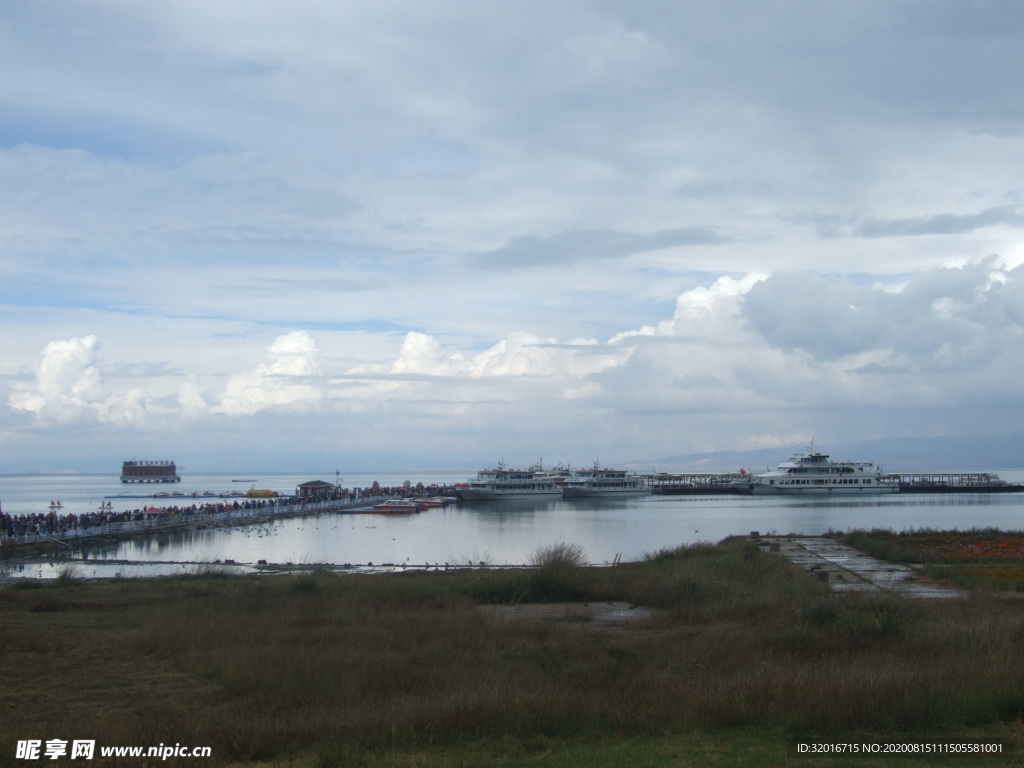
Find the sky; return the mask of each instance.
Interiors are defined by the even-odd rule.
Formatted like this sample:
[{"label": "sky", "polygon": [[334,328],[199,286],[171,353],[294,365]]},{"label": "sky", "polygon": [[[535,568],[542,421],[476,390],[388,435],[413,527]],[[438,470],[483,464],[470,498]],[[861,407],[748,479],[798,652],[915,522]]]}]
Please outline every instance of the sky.
[{"label": "sky", "polygon": [[795,442],[1024,433],[1024,5],[1016,0],[674,0],[588,1],[388,0],[165,0],[10,0],[0,12],[0,465],[95,455],[171,459],[199,450],[245,455],[391,453],[494,463],[615,463],[702,451],[761,449]]}]

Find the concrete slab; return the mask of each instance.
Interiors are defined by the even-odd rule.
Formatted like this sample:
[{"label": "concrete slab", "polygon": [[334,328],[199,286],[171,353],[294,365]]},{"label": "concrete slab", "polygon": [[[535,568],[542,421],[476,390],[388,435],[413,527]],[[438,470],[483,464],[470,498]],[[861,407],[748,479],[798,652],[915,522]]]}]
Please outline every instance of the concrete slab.
[{"label": "concrete slab", "polygon": [[786,557],[798,566],[814,574],[836,591],[868,591],[889,592],[917,598],[939,598],[962,597],[963,593],[951,587],[921,581],[919,572],[911,566],[883,561],[826,537],[761,537],[755,540],[769,551]]}]

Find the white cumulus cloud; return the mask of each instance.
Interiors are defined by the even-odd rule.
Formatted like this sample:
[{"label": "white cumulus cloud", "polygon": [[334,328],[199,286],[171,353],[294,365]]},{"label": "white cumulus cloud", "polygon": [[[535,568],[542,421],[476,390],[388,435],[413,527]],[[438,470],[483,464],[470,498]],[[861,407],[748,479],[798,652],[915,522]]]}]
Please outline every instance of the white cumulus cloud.
[{"label": "white cumulus cloud", "polygon": [[97,362],[98,338],[93,335],[50,342],[44,349],[34,385],[15,392],[10,397],[9,404],[14,411],[33,414],[41,422],[67,423],[101,417],[107,409],[107,394]]},{"label": "white cumulus cloud", "polygon": [[217,411],[229,415],[247,415],[268,409],[285,407],[298,408],[307,407],[321,400],[323,396],[321,373],[317,360],[319,352],[316,342],[307,331],[295,331],[278,337],[266,350],[272,359],[269,363],[262,363],[252,370],[236,374],[229,380]]}]

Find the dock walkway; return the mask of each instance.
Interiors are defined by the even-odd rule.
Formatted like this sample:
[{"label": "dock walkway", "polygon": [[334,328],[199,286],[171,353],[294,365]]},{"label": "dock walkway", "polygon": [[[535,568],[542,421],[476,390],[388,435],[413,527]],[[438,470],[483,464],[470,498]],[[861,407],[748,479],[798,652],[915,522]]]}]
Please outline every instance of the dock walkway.
[{"label": "dock walkway", "polygon": [[963,593],[951,587],[919,581],[920,573],[911,566],[883,561],[827,537],[791,536],[787,537],[761,537],[755,540],[770,551],[786,557],[798,566],[816,574],[836,592],[888,592],[916,598],[941,598],[962,597]]},{"label": "dock walkway", "polygon": [[258,523],[270,520],[319,514],[329,512],[344,513],[370,504],[385,501],[384,496],[356,500],[271,503],[264,506],[235,508],[227,504],[222,511],[215,512],[211,511],[192,514],[175,513],[119,522],[110,522],[85,528],[79,528],[49,533],[31,533],[14,536],[0,536],[0,552],[7,553],[25,549],[28,545],[46,545],[61,544],[68,548],[75,542],[108,537],[120,538],[151,533],[167,532],[195,527],[223,527]]}]

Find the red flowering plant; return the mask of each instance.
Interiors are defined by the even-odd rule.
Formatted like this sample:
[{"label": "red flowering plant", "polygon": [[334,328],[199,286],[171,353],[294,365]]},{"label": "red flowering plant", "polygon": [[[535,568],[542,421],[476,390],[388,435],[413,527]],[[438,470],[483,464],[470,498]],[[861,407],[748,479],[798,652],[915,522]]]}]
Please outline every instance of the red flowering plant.
[{"label": "red flowering plant", "polygon": [[871,555],[894,562],[919,563],[927,566],[926,574],[934,578],[949,579],[966,588],[989,588],[1004,591],[1024,591],[1024,532],[1018,531],[1005,532],[993,529],[978,529],[963,531],[947,531],[921,530],[896,533],[890,530],[876,529],[869,531],[855,531],[839,537],[846,543]]}]

